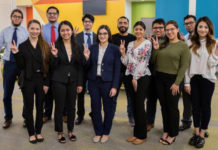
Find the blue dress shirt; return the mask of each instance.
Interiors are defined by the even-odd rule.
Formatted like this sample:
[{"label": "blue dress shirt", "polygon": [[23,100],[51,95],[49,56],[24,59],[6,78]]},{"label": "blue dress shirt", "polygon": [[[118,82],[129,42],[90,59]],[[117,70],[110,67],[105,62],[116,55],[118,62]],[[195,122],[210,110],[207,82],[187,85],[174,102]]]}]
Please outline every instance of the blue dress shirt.
[{"label": "blue dress shirt", "polygon": [[[51,44],[51,30],[52,24],[49,23],[43,26],[43,36],[45,40],[46,40],[49,45]],[[57,40],[58,36],[58,31],[59,23],[57,23],[54,25],[55,35],[55,40]]]}]

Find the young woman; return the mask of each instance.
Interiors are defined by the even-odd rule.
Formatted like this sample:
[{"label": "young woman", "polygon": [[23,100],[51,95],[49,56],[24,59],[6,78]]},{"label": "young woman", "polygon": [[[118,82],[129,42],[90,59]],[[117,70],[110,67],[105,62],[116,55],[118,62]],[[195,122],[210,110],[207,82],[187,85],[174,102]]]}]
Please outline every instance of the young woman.
[{"label": "young woman", "polygon": [[[41,134],[43,113],[43,97],[46,92],[47,94],[49,82],[48,77],[49,63],[49,59],[50,53],[49,46],[42,36],[40,23],[36,20],[31,20],[28,24],[29,37],[26,41],[19,45],[19,48],[17,48],[15,43],[11,44],[11,49],[14,54],[17,66],[21,69],[21,73],[20,77],[21,83],[21,88],[23,96],[25,106],[26,110],[26,120],[27,128],[29,135],[29,142],[32,143],[42,142],[44,140]],[[36,114],[35,127],[34,125],[33,114],[34,100],[34,96],[36,97],[35,101],[36,107]]]},{"label": "young woman", "polygon": [[66,142],[63,132],[63,122],[62,118],[64,109],[64,106],[66,106],[67,115],[68,119],[67,122],[68,136],[71,141],[75,141],[76,137],[73,133],[75,113],[75,107],[76,93],[80,93],[82,91],[83,77],[82,55],[80,53],[76,43],[72,25],[69,21],[62,21],[59,26],[58,31],[59,35],[56,42],[51,44],[51,54],[52,52],[51,61],[51,70],[52,74],[51,75],[53,95],[55,100],[55,131],[58,132],[58,140],[61,144]]},{"label": "young woman", "polygon": [[190,95],[191,93],[192,107],[193,117],[195,132],[194,136],[190,139],[189,144],[194,146],[197,148],[201,148],[204,146],[205,140],[204,141],[205,130],[207,130],[210,119],[211,113],[211,101],[215,86],[216,74],[215,76],[216,71],[216,67],[218,59],[218,48],[216,45],[216,41],[214,35],[214,29],[213,25],[211,21],[208,17],[202,17],[197,21],[195,30],[194,34],[189,42],[191,56],[191,60],[189,68],[186,72],[185,81],[185,89]]},{"label": "young woman", "polygon": [[165,27],[166,35],[166,39],[159,45],[158,40],[153,39],[153,43],[154,51],[151,61],[155,64],[156,70],[156,84],[158,96],[160,101],[163,120],[163,133],[160,139],[160,142],[165,145],[169,145],[173,143],[178,135],[179,123],[179,115],[178,102],[180,95],[179,90],[179,86],[181,82],[184,77],[185,72],[188,66],[190,59],[190,55],[188,47],[184,42],[179,39],[179,31],[177,23],[172,20],[166,23]]},{"label": "young woman", "polygon": [[149,60],[151,55],[152,45],[150,41],[145,39],[144,36],[146,30],[146,26],[145,25],[142,21],[137,21],[133,27],[135,38],[136,36],[136,40],[129,43],[127,48],[127,53],[125,53],[125,45],[124,41],[121,42],[120,49],[122,57],[121,58],[122,63],[126,66],[127,66],[126,72],[127,78],[127,92],[130,94],[132,102],[133,112],[135,123],[133,134],[133,136],[127,139],[128,142],[132,142],[134,144],[139,144],[143,143],[146,139],[147,138],[146,119],[146,115],[144,103],[148,93],[148,88],[150,81],[150,77],[151,73],[148,67]]},{"label": "young woman", "polygon": [[[89,50],[87,44],[84,48],[84,54],[86,61],[86,65],[88,73],[88,88],[90,93],[91,99],[92,119],[95,132],[96,136],[93,137],[93,142],[96,143],[100,141],[104,143],[108,141],[110,132],[112,125],[113,112],[112,108],[113,102],[113,98],[116,94],[119,83],[120,69],[120,55],[119,48],[115,45],[108,43],[111,42],[111,31],[107,25],[102,25],[98,28],[97,35],[97,44],[92,45]],[[103,102],[104,110],[104,121],[102,121],[101,108]]]}]

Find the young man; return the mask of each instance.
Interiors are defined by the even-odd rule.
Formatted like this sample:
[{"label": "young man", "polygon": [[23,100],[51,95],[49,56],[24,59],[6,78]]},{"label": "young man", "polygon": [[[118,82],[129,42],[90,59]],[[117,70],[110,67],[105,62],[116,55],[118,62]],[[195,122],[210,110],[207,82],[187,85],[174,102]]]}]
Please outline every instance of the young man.
[{"label": "young man", "polygon": [[[117,27],[119,31],[120,32],[113,35],[112,36],[112,41],[115,45],[120,46],[121,42],[121,40],[124,40],[125,42],[125,47],[127,51],[127,47],[129,43],[129,42],[134,41],[136,39],[135,36],[129,33],[128,32],[129,25],[129,21],[127,17],[123,16],[119,18],[117,23]],[[122,66],[121,64],[120,82],[118,90],[117,88],[117,93],[113,100],[113,117],[114,117],[116,109],[117,99],[119,92],[121,84],[124,83],[125,91],[126,89],[126,78],[125,74],[126,68],[121,62]],[[129,120],[129,124],[132,126],[134,126],[133,110],[132,111],[131,101],[129,93],[126,92],[127,100],[127,111]]]},{"label": "young man", "polygon": [[196,17],[193,15],[188,15],[184,17],[184,24],[187,31],[188,32],[184,37],[186,41],[190,39],[190,38],[193,34],[195,27],[196,21]]},{"label": "young man", "polygon": [[[12,110],[12,96],[14,88],[15,82],[20,73],[20,72],[15,63],[15,60],[12,53],[11,52],[10,47],[10,43],[15,42],[17,46],[17,47],[28,38],[28,34],[27,30],[23,27],[22,28],[21,24],[23,20],[23,15],[22,11],[18,9],[14,9],[11,14],[11,21],[12,25],[2,30],[0,34],[0,49],[5,46],[5,49],[3,57],[4,62],[3,79],[3,85],[4,95],[3,100],[4,104],[5,116],[5,121],[3,125],[3,129],[9,128],[12,122],[13,115]],[[24,119],[25,117],[25,107],[24,105],[23,114]]]},{"label": "young man", "polygon": [[[155,66],[151,64],[149,64],[149,67],[152,74],[151,77],[151,81],[150,90],[147,101],[147,131],[150,131],[154,126],[156,110],[157,100],[157,96],[155,82]],[[153,33],[152,37],[155,39],[157,36],[158,40],[159,41],[163,41],[165,37],[165,29],[164,31],[165,21],[161,18],[157,18],[159,19],[155,19],[152,23],[152,33]]]},{"label": "young man", "polygon": [[[54,43],[58,37],[58,29],[59,23],[57,22],[58,20],[59,15],[59,11],[56,7],[52,6],[47,9],[47,16],[48,22],[47,24],[43,26],[43,35],[48,44]],[[50,87],[49,90],[47,94],[45,96],[45,103],[44,108],[45,110],[43,118],[43,122],[45,123],[49,120],[51,120],[52,111],[53,107],[53,100],[52,91]]]},{"label": "young man", "polygon": [[[94,17],[90,14],[85,14],[82,19],[83,24],[84,28],[84,30],[76,35],[76,37],[79,47],[81,50],[82,53],[84,48],[83,45],[83,44],[87,44],[89,48],[92,44],[95,44],[97,36],[96,35],[92,30],[93,25],[94,21]],[[86,88],[85,89],[87,80],[86,76],[84,76],[84,81],[83,90],[79,95],[78,93],[77,106],[77,114],[78,116],[75,123],[76,125],[80,125],[84,119],[85,111],[84,100],[84,96]],[[86,74],[88,73],[83,73]],[[90,114],[91,116],[91,113]]]}]

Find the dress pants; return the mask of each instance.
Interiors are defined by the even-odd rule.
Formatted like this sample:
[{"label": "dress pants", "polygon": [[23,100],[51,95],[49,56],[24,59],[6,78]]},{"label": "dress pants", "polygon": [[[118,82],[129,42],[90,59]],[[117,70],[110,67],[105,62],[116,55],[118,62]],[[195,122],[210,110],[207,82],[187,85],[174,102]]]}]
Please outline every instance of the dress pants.
[{"label": "dress pants", "polygon": [[137,92],[134,91],[132,81],[132,75],[128,75],[130,76],[127,76],[127,83],[128,91],[126,91],[130,94],[132,102],[133,112],[134,117],[135,121],[134,132],[134,136],[140,139],[144,139],[147,138],[146,120],[146,116],[145,105],[144,103],[146,98],[147,98],[149,85],[150,83],[150,76],[144,76],[137,80]]},{"label": "dress pants", "polygon": [[[3,98],[5,114],[5,120],[12,120],[13,116],[12,109],[12,96],[15,84],[15,82],[20,73],[19,69],[17,67],[15,62],[5,61],[4,61],[3,78],[3,86],[4,94]],[[23,111],[22,115],[24,119],[25,117],[25,108],[23,105]]]},{"label": "dress pants", "polygon": [[122,72],[120,75],[120,79],[119,86],[117,90],[117,94],[116,95],[113,99],[113,107],[112,105],[113,109],[113,116],[112,114],[113,118],[114,118],[116,110],[117,100],[120,90],[120,88],[123,82],[124,86],[127,99],[127,110],[128,118],[133,118],[133,112],[131,104],[131,99],[130,95],[127,91],[129,90],[127,88],[129,87],[125,84],[127,84],[127,76],[125,76],[125,72]]},{"label": "dress pants", "polygon": [[52,91],[50,87],[48,91],[49,92],[45,95],[44,100],[45,98],[44,103],[44,117],[48,117],[49,119],[53,118],[50,116],[52,116],[53,104],[53,100]]},{"label": "dress pants", "polygon": [[68,119],[67,120],[67,127],[69,132],[73,131],[74,126],[75,112],[76,91],[77,86],[75,85],[78,83],[68,81],[68,83],[63,83],[55,81],[53,81],[52,86],[53,95],[55,100],[55,120],[54,118],[55,124],[55,131],[58,132],[63,132],[63,121],[62,117],[64,112],[64,107],[66,104],[66,110]]},{"label": "dress pants", "polygon": [[173,84],[174,84],[177,75],[169,74],[160,72],[156,72],[156,86],[159,100],[161,105],[161,109],[163,121],[163,128],[164,132],[167,132],[170,137],[173,137],[178,135],[179,127],[179,114],[178,103],[180,96],[180,94],[178,94],[174,96],[173,97],[172,92],[170,89]]},{"label": "dress pants", "polygon": [[[44,95],[43,86],[43,75],[40,73],[34,73],[32,80],[29,80],[25,79],[23,88],[21,89],[23,94],[24,102],[26,109],[26,120],[27,128],[29,136],[35,135],[36,134],[40,134],[42,128],[43,122],[42,117],[43,119],[43,99]],[[35,126],[34,125],[33,113],[34,103],[34,94],[35,96],[36,113],[36,117]]]},{"label": "dress pants", "polygon": [[[97,136],[108,135],[110,134],[110,132],[112,125],[112,120],[113,120],[112,116],[113,112],[112,111],[113,99],[114,98],[109,96],[111,88],[112,88],[112,82],[106,82],[102,81],[101,77],[97,77],[97,79],[95,80],[88,80],[88,87],[91,98],[91,102],[92,120],[93,124],[95,133]],[[104,121],[102,121],[102,116],[101,112],[102,104],[103,102],[104,117]]]},{"label": "dress pants", "polygon": [[214,92],[215,84],[207,79],[204,78],[200,75],[196,75],[191,78],[191,96],[193,113],[193,117],[194,127],[206,130],[210,121],[211,113],[211,103],[213,92]]}]

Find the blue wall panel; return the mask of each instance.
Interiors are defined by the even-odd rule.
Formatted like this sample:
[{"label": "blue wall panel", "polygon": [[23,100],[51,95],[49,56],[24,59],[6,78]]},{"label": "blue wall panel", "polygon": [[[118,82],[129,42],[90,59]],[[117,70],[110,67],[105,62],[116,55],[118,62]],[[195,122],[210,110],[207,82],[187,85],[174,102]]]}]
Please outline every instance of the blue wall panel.
[{"label": "blue wall panel", "polygon": [[170,20],[176,20],[179,25],[180,31],[184,33],[187,33],[185,29],[184,24],[183,18],[188,14],[189,10],[189,0],[156,0],[156,18],[163,18],[166,22]]},{"label": "blue wall panel", "polygon": [[196,17],[198,18],[203,16],[207,16],[212,20],[215,30],[215,35],[217,39],[218,37],[218,10],[217,12],[218,1],[216,0],[197,0],[196,13]]}]

